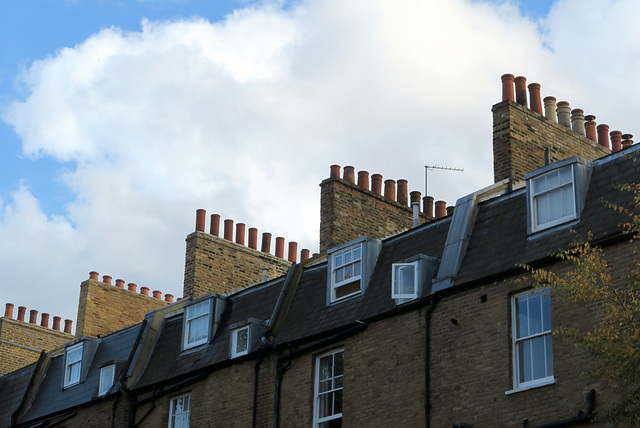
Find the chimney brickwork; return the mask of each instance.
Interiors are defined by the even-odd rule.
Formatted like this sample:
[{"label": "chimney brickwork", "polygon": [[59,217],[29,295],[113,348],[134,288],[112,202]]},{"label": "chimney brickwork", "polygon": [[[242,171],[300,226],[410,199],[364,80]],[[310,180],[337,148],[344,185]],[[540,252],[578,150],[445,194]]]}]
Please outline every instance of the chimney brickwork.
[{"label": "chimney brickwork", "polygon": [[527,108],[514,102],[507,100],[493,106],[493,141],[494,163],[494,177],[495,183],[509,177],[514,180],[522,180],[525,173],[535,170],[545,165],[545,149],[549,150],[550,163],[574,156],[578,156],[591,161],[610,154],[611,150],[585,137],[574,132],[569,128],[562,126]]},{"label": "chimney brickwork", "polygon": [[183,293],[184,297],[194,299],[212,293],[225,295],[262,281],[263,273],[263,268],[268,268],[270,278],[275,278],[285,274],[292,262],[275,256],[267,252],[260,251],[211,234],[196,231],[186,238],[185,272]]},{"label": "chimney brickwork", "polygon": [[[372,177],[372,190],[368,190],[368,186],[357,185],[348,180],[333,176],[324,180],[320,185],[321,193],[320,249],[321,253],[357,238],[364,236],[376,239],[380,239],[413,227],[413,209],[405,201],[399,202],[379,194],[379,183],[375,179],[375,173]],[[432,219],[424,214],[420,213],[420,225]]]},{"label": "chimney brickwork", "polygon": [[105,335],[142,322],[146,313],[166,305],[168,302],[152,297],[142,295],[132,291],[102,282],[96,279],[89,279],[81,282],[76,331],[76,337]]},{"label": "chimney brickwork", "polygon": [[41,350],[50,351],[73,339],[73,335],[52,329],[39,325],[17,320],[5,315],[5,317],[0,318],[0,376],[1,376],[35,362],[38,360]]}]

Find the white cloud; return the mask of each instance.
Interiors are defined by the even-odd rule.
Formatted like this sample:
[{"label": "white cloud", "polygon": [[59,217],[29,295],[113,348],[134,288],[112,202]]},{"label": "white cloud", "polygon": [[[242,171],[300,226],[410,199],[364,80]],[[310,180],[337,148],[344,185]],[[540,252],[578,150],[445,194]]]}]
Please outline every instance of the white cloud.
[{"label": "white cloud", "polygon": [[[560,1],[543,26],[544,40],[535,22],[523,18],[515,5],[464,1],[306,0],[284,10],[270,3],[240,9],[216,24],[200,18],[171,22],[144,22],[141,32],[124,32],[117,28],[105,29],[74,46],[34,63],[22,78],[29,97],[13,103],[2,115],[22,137],[24,154],[74,162],[77,167],[62,177],[77,199],[68,203],[66,218],[46,217],[25,187],[5,201],[0,241],[12,242],[13,252],[5,245],[6,263],[1,274],[3,283],[38,284],[37,277],[55,276],[54,290],[64,285],[65,299],[37,301],[42,310],[53,301],[73,317],[78,284],[92,269],[180,296],[185,236],[192,231],[196,207],[293,240],[316,252],[319,216],[318,183],[328,176],[330,164],[350,165],[395,179],[408,178],[410,190],[423,190],[425,164],[465,167],[465,173],[432,173],[429,194],[453,204],[456,198],[492,183],[491,105],[500,101],[500,75],[509,72],[528,76],[560,98],[583,95],[587,88],[598,96],[591,103],[631,82],[637,63],[637,37],[621,36],[638,30],[611,31],[620,15],[637,13],[633,2],[595,2],[589,7],[606,17],[606,29],[583,2]],[[22,296],[6,293],[0,299],[20,303]],[[624,67],[600,66],[624,59]],[[615,87],[606,80],[612,67]],[[588,51],[596,50],[596,60],[591,64]],[[28,240],[17,231],[29,229]],[[610,49],[611,39],[620,46]]]}]

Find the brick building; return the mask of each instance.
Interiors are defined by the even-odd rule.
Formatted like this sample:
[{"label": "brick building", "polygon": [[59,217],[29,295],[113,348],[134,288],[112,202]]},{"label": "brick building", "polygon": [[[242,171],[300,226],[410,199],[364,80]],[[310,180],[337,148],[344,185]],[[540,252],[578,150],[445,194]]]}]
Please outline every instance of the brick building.
[{"label": "brick building", "polygon": [[[594,242],[602,246],[620,278],[637,265],[636,245],[620,228],[621,218],[602,204],[603,199],[622,205],[630,204],[631,195],[611,185],[636,182],[640,173],[639,149],[615,130],[609,137],[607,125],[596,125],[593,118],[548,96],[542,104],[539,84],[530,84],[530,105],[523,79],[504,75],[503,101],[495,105],[493,142],[495,183],[457,200],[455,208],[408,190],[406,180],[386,180],[362,171],[356,175],[353,167],[332,166],[330,176],[321,183],[320,253],[313,256],[290,241],[286,260],[284,239],[277,238],[274,256],[270,252],[271,235],[264,233],[260,251],[256,229],[250,228],[245,246],[245,226],[227,221],[220,237],[220,216],[213,214],[207,233],[205,211],[197,211],[195,231],[187,237],[183,299],[146,308],[141,324],[136,319],[96,321],[85,297],[83,330],[101,335],[79,334],[61,349],[41,356],[37,363],[0,378],[0,387],[16,384],[0,417],[3,426],[118,427],[307,427],[524,427],[587,425],[608,426],[594,417],[605,414],[615,399],[607,385],[592,382],[584,373],[594,364],[587,355],[561,336],[552,335],[560,327],[588,327],[596,324],[602,308],[577,306],[531,284],[520,265],[529,264],[562,271],[568,268],[550,256],[573,242],[576,234],[592,232]],[[92,275],[86,287],[97,287],[104,296],[116,292],[124,309],[129,295]]]}]

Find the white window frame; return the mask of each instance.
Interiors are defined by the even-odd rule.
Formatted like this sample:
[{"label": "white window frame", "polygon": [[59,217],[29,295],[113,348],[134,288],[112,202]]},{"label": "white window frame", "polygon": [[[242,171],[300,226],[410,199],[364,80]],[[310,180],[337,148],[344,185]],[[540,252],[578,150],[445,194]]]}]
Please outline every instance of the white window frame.
[{"label": "white window frame", "polygon": [[[507,391],[507,394],[554,383],[553,366],[551,311],[550,290],[546,288],[526,291],[515,295],[511,297],[512,309],[512,349],[513,371],[513,391]],[[534,370],[534,359],[533,348],[529,345],[529,364],[526,368],[520,358],[520,349],[527,343],[531,343],[535,340],[539,341],[540,338],[544,338],[542,342],[544,375],[535,377]],[[527,331],[525,335],[520,335],[519,303],[523,298],[527,298],[527,312],[526,316],[527,326]],[[530,313],[530,300],[540,295],[539,319],[533,319]],[[530,380],[520,379],[524,369],[530,371]],[[539,322],[539,327],[534,326],[533,322]],[[528,331],[532,328],[536,331]],[[546,309],[548,314],[543,313]]]},{"label": "white window frame", "polygon": [[[250,345],[251,336],[250,331],[250,325],[245,325],[245,326],[235,329],[231,333],[231,357],[234,358],[248,354]],[[238,338],[239,334],[244,331],[246,331],[246,346],[244,350],[238,351],[237,347],[238,345]]]},{"label": "white window frame", "polygon": [[[363,287],[363,280],[364,258],[365,247],[362,243],[358,243],[335,252],[331,255],[332,259],[331,268],[331,297],[331,303],[349,298],[361,294]],[[357,281],[361,282],[359,289],[343,296],[337,297],[338,291],[341,288],[347,286]],[[353,271],[358,271],[347,278],[340,280],[336,278],[339,271],[346,272],[348,267],[352,267]],[[342,261],[348,254],[352,258],[347,262]],[[354,253],[359,253],[359,257],[354,258]]]},{"label": "white window frame", "polygon": [[[320,418],[320,404],[321,398],[328,395],[332,395],[333,400],[339,394],[341,403],[340,406],[342,408],[343,401],[344,357],[344,349],[340,348],[323,354],[316,357],[316,361],[314,385],[314,428],[319,428],[323,423],[342,418],[342,410],[338,413],[334,413]],[[320,379],[321,360],[328,357],[332,357],[332,372],[330,377],[322,380],[331,380],[331,388],[326,391],[320,392]],[[334,372],[335,366],[335,356],[339,354],[342,359],[342,373],[336,376]],[[336,386],[337,380],[339,380],[339,386]],[[335,400],[333,404],[335,407]]]},{"label": "white window frame", "polygon": [[[530,215],[532,232],[538,232],[569,221],[577,218],[578,214],[575,168],[575,163],[564,167],[554,169],[538,176],[530,178],[529,206],[531,207],[531,211]],[[557,195],[560,193],[560,201],[564,203],[564,196],[571,197],[571,206],[562,205],[559,209],[563,212],[570,207],[570,212],[543,222],[538,217],[538,209],[539,201],[552,195]],[[569,171],[570,180],[561,183],[559,182],[561,173]],[[536,184],[542,181],[545,183],[542,190],[536,191]],[[547,184],[547,181],[552,180],[554,176],[558,182],[554,185]],[[551,203],[548,203],[548,208],[552,207]]]},{"label": "white window frame", "polygon": [[[212,299],[208,299],[189,305],[184,308],[183,341],[183,350],[193,348],[208,342],[210,333],[212,310]],[[205,333],[196,339],[190,340],[192,328],[202,328]],[[199,309],[203,309],[203,307],[207,311],[197,314],[192,313]]]},{"label": "white window frame", "polygon": [[102,396],[106,394],[112,387],[114,383],[115,377],[115,364],[110,364],[101,368],[100,369],[99,387],[98,396]]},{"label": "white window frame", "polygon": [[[189,428],[190,420],[190,410],[191,394],[184,394],[179,396],[178,396],[171,399],[170,403],[169,428]],[[186,404],[178,413],[177,406],[181,400],[184,404],[186,400]]]},{"label": "white window frame", "polygon": [[[392,298],[397,300],[399,299],[408,300],[417,298],[418,294],[419,280],[420,276],[419,267],[419,261],[415,260],[417,261],[406,263],[394,263],[392,266],[392,291],[391,289]],[[409,294],[398,293],[397,280],[402,277],[396,272],[400,269],[408,268],[409,267],[413,267],[414,273],[414,277],[413,292]]]},{"label": "white window frame", "polygon": [[65,350],[65,366],[63,386],[66,388],[80,383],[82,371],[83,343],[79,343],[70,347]]}]

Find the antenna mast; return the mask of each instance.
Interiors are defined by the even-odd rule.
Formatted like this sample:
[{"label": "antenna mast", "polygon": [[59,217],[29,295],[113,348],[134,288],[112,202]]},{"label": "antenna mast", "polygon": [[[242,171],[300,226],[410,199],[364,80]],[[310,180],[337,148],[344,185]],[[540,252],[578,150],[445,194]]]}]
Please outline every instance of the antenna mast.
[{"label": "antenna mast", "polygon": [[425,196],[429,196],[428,191],[428,171],[429,169],[436,170],[459,171],[460,172],[465,170],[462,168],[451,167],[441,166],[425,166]]}]

